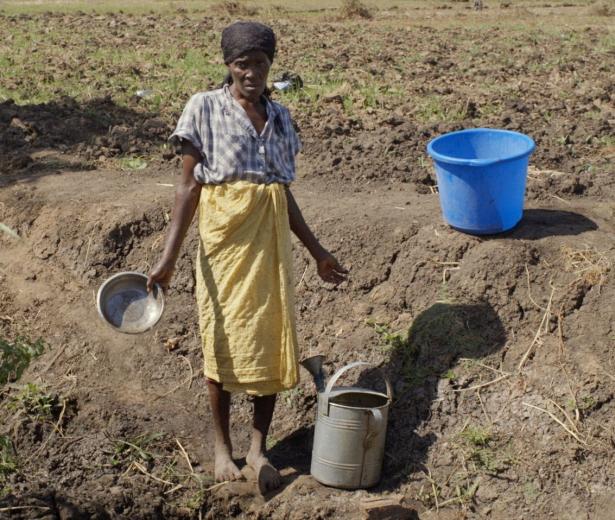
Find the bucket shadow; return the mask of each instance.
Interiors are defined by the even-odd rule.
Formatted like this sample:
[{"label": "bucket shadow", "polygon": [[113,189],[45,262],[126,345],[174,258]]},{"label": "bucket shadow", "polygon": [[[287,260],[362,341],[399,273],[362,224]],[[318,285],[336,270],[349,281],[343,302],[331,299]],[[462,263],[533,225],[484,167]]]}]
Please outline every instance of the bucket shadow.
[{"label": "bucket shadow", "polygon": [[593,231],[598,229],[598,225],[592,220],[585,216],[571,211],[544,209],[526,209],[520,222],[512,230],[502,233],[490,235],[482,235],[481,238],[488,239],[495,239],[508,238],[528,240],[536,240],[553,236],[575,236],[588,231]]},{"label": "bucket shadow", "polygon": [[[409,330],[407,339],[395,347],[389,361],[383,370],[397,391],[389,411],[388,428],[382,477],[381,481],[373,491],[394,490],[403,482],[408,481],[412,474],[423,470],[429,448],[436,441],[436,435],[432,433],[421,436],[415,432],[421,424],[430,420],[432,404],[438,397],[438,385],[442,377],[451,369],[460,358],[480,359],[496,352],[505,344],[506,332],[497,314],[488,302],[472,304],[448,303],[435,303],[416,317]],[[370,370],[361,374],[358,385],[384,391],[382,379],[377,371]]]}]

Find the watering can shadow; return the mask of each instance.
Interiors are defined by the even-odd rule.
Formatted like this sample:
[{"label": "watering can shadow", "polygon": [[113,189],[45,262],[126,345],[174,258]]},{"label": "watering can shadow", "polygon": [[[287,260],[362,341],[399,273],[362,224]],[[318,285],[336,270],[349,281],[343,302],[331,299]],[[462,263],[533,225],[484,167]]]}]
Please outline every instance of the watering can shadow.
[{"label": "watering can shadow", "polygon": [[338,370],[325,385],[325,374],[323,368],[324,356],[317,355],[300,362],[312,375],[318,394],[318,407],[314,435],[310,473],[317,481],[329,486],[348,489],[368,488],[377,484],[380,479],[384,452],[388,411],[392,398],[392,390],[388,379],[382,374],[386,387],[386,394],[359,387],[335,387],[336,382],[345,372],[358,367],[374,367],[370,363],[360,362],[351,363]]}]

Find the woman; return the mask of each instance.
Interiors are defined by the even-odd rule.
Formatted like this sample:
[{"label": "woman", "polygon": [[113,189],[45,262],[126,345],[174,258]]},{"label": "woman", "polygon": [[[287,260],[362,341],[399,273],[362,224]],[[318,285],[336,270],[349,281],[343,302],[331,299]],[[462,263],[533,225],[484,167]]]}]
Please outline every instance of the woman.
[{"label": "woman", "polygon": [[221,43],[228,74],[222,89],[193,95],[187,105],[170,139],[181,142],[183,158],[182,175],[176,193],[172,220],[161,259],[149,274],[148,287],[156,282],[166,288],[171,279],[182,242],[198,205],[200,242],[197,260],[197,299],[204,357],[204,366],[215,428],[215,476],[218,481],[239,479],[242,475],[233,460],[229,426],[230,392],[241,391],[254,396],[253,439],[245,461],[255,470],[262,493],[279,486],[281,477],[265,456],[266,439],[278,392],[294,387],[298,383],[297,342],[295,327],[290,230],[294,232],[315,259],[319,275],[324,281],[337,284],[344,280],[346,271],[329,252],[322,247],[305,222],[289,187],[295,176],[295,156],[301,148],[287,109],[266,98],[267,78],[275,51],[275,35],[269,27],[256,22],[236,22],[223,30]]}]

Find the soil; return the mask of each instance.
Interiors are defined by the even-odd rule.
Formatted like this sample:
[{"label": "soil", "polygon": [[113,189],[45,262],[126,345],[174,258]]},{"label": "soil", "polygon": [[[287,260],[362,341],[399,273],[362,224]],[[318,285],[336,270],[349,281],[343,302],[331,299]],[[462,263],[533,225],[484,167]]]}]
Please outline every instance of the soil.
[{"label": "soil", "polygon": [[[185,242],[162,321],[150,332],[133,336],[120,335],[99,320],[94,294],[106,277],[123,270],[148,271],[159,255],[169,220],[180,159],[162,146],[178,112],[156,113],[106,97],[89,102],[66,98],[43,104],[0,103],[0,220],[20,237],[0,233],[0,339],[43,338],[45,349],[19,380],[5,385],[0,403],[3,436],[10,437],[17,470],[4,473],[0,515],[12,518],[263,518],[284,519],[353,518],[513,518],[612,519],[615,466],[615,374],[614,281],[615,191],[612,138],[615,124],[613,53],[600,55],[591,45],[606,29],[599,23],[579,24],[566,33],[582,53],[544,69],[534,65],[544,59],[564,56],[553,38],[536,41],[508,55],[515,44],[497,27],[438,29],[426,18],[400,30],[401,11],[377,12],[372,21],[279,19],[278,23],[288,51],[283,64],[296,71],[302,51],[323,36],[317,65],[325,71],[333,64],[408,83],[417,98],[438,91],[462,116],[425,122],[409,97],[380,106],[363,105],[349,114],[335,94],[308,110],[290,103],[304,143],[294,194],[315,234],[350,271],[349,281],[335,288],[320,281],[305,249],[294,243],[298,330],[302,357],[324,353],[329,374],[353,360],[367,361],[381,368],[393,385],[382,480],[370,490],[348,491],[322,486],[308,474],[317,398],[306,372],[298,388],[280,395],[271,430],[270,458],[284,475],[281,489],[262,497],[248,468],[245,481],[213,485],[212,434],[194,306],[194,257],[198,239],[193,225]],[[424,152],[428,140],[444,132],[471,126],[494,126],[523,131],[538,143],[529,171],[524,218],[514,230],[498,236],[477,237],[455,231],[442,222],[435,177]],[[249,444],[252,405],[246,397],[233,396],[232,429],[236,457],[244,455]],[[27,381],[44,390],[53,402],[44,416],[20,405]],[[486,81],[507,75],[515,67],[515,98],[484,87]],[[461,70],[454,59],[465,45],[480,43],[481,54],[470,70]],[[351,373],[346,382],[382,388],[377,372]],[[144,21],[172,29],[188,18],[143,15]],[[59,18],[72,26],[95,24],[101,17],[77,13]],[[136,32],[135,16],[113,14],[101,19]],[[146,169],[119,168],[116,158],[148,156]],[[26,18],[2,16],[2,23],[57,20],[60,15],[46,14]],[[370,24],[370,45],[356,45],[358,24]],[[411,48],[423,58],[406,69],[398,64]],[[226,23],[223,15],[208,22],[215,30]],[[570,96],[553,95],[566,87]],[[371,507],[378,498],[387,506]]]}]

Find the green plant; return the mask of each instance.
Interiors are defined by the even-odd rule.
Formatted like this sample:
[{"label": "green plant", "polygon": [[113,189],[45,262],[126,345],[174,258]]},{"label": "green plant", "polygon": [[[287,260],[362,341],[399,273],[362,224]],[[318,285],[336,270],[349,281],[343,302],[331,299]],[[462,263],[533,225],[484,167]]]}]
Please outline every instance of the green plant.
[{"label": "green plant", "polygon": [[8,475],[16,471],[17,469],[17,464],[15,456],[15,452],[12,441],[9,436],[1,435],[0,438],[0,482]]},{"label": "green plant", "polygon": [[456,122],[462,121],[466,116],[466,110],[465,105],[460,104],[456,101],[452,101],[441,95],[429,95],[425,97],[417,99],[417,104],[416,119],[422,123],[426,123],[439,121]]},{"label": "green plant", "polygon": [[598,137],[598,142],[600,146],[609,148],[614,147],[615,147],[615,135],[606,135],[599,138]]},{"label": "green plant", "polygon": [[477,426],[467,426],[460,434],[461,437],[472,445],[482,447],[487,446],[492,439],[492,435],[490,431],[484,428]]},{"label": "green plant", "polygon": [[183,504],[186,508],[193,510],[199,509],[203,506],[207,492],[207,488],[214,484],[215,480],[209,475],[207,475],[192,473],[189,480],[193,483],[190,487],[191,493],[186,495]]},{"label": "green plant", "polygon": [[304,393],[302,387],[296,387],[289,390],[284,391],[282,394],[283,399],[288,407],[292,407],[296,405],[301,397],[303,397]]},{"label": "green plant", "polygon": [[540,491],[534,482],[529,481],[524,484],[523,488],[523,492],[527,502],[531,503],[535,503],[536,499],[540,495]]},{"label": "green plant", "polygon": [[492,431],[481,426],[475,426],[469,425],[458,435],[465,441],[466,446],[461,448],[463,452],[463,457],[468,461],[473,463],[475,471],[482,471],[493,474],[498,474],[505,470],[515,463],[515,457],[510,446],[507,447],[495,446]]},{"label": "green plant", "polygon": [[401,331],[392,332],[388,324],[381,323],[368,319],[366,323],[374,328],[374,330],[379,336],[383,350],[388,351],[404,348],[407,344],[407,334]]},{"label": "green plant", "polygon": [[273,448],[279,441],[276,437],[269,435],[266,441],[266,449],[269,450]]},{"label": "green plant", "polygon": [[24,337],[18,337],[12,342],[0,338],[0,384],[17,381],[30,364],[33,359],[41,355],[44,350],[44,342],[40,339],[34,342]]},{"label": "green plant", "polygon": [[147,167],[147,163],[144,158],[140,157],[125,157],[120,160],[120,168],[125,171],[132,170],[142,170]]},{"label": "green plant", "polygon": [[11,409],[16,410],[22,409],[29,415],[33,416],[38,420],[49,418],[53,415],[53,409],[57,406],[58,402],[57,396],[51,394],[45,393],[43,389],[33,383],[27,383],[17,395],[11,397],[7,406]]},{"label": "green plant", "polygon": [[151,433],[144,433],[128,440],[120,439],[113,440],[113,454],[111,460],[111,464],[115,466],[136,461],[139,462],[151,462],[156,458],[156,454],[151,449],[152,445],[157,441],[165,437],[165,433],[156,432]]},{"label": "green plant", "polygon": [[452,369],[448,369],[443,375],[443,378],[447,379],[451,381],[455,381],[457,378],[456,374],[455,373]]},{"label": "green plant", "polygon": [[496,472],[500,467],[492,450],[481,448],[473,451],[470,456],[470,460],[474,462],[478,467],[490,472]]},{"label": "green plant", "polygon": [[566,403],[568,409],[573,410],[577,409],[581,412],[588,412],[595,408],[598,404],[595,398],[591,396],[584,396],[579,399],[574,400],[570,400]]}]

